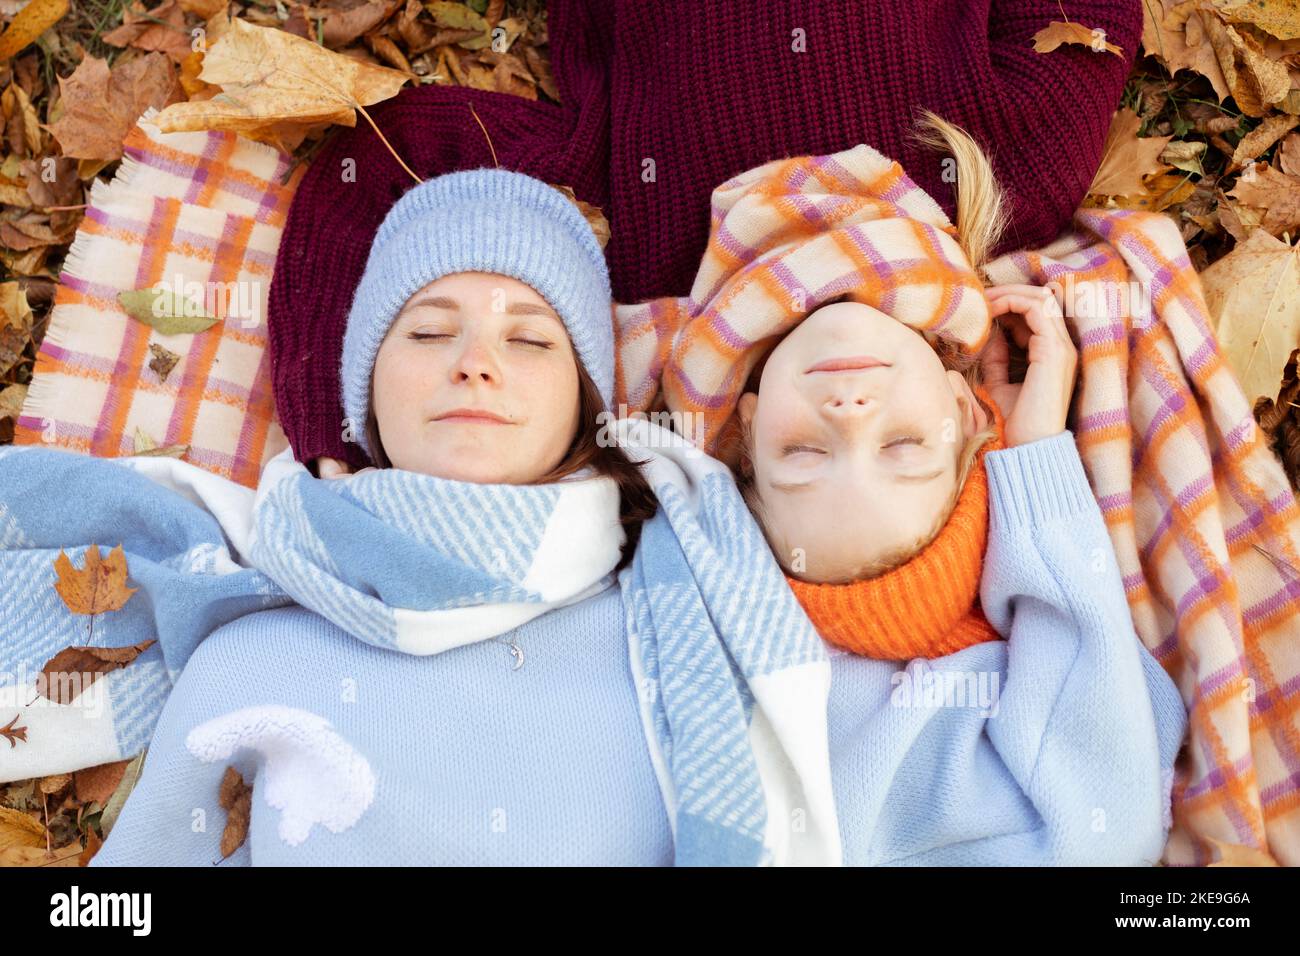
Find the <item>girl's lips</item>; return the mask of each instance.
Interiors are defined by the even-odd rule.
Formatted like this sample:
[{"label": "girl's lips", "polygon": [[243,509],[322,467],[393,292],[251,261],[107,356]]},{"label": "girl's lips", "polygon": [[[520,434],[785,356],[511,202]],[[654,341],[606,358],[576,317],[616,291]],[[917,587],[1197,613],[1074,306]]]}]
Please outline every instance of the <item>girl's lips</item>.
[{"label": "girl's lips", "polygon": [[817,363],[807,369],[805,373],[850,371],[885,366],[889,365],[873,356],[851,356],[828,359]]}]

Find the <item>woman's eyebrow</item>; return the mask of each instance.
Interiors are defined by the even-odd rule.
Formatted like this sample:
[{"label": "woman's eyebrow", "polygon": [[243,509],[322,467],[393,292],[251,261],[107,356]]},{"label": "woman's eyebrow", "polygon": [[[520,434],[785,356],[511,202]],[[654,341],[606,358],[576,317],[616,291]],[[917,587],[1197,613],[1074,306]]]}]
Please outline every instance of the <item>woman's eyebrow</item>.
[{"label": "woman's eyebrow", "polygon": [[407,307],[408,311],[422,307],[428,307],[441,309],[454,310],[460,307],[457,300],[447,296],[426,296],[412,303]]},{"label": "woman's eyebrow", "polygon": [[549,316],[558,319],[557,313],[548,305],[523,302],[514,302],[509,305],[506,310],[508,314],[519,315],[540,315]]}]

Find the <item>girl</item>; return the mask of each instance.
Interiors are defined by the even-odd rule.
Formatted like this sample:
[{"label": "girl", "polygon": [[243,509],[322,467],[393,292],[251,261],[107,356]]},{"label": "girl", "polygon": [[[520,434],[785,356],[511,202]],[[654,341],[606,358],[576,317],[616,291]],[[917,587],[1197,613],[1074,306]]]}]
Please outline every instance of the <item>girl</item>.
[{"label": "girl", "polygon": [[159,720],[144,773],[93,864],[589,864],[660,865],[673,861],[671,828],[642,730],[615,573],[630,553],[640,523],[654,512],[654,498],[636,466],[615,446],[597,443],[598,413],[609,404],[613,369],[608,283],[601,248],[580,213],[562,194],[537,180],[504,170],[482,170],[429,179],[396,202],[377,237],[347,325],[342,374],[346,426],[381,468],[334,482],[320,482],[285,454],[269,465],[257,497],[254,557],[302,605],[247,615],[211,634],[188,660]]},{"label": "girl", "polygon": [[[1174,683],[1136,637],[1108,533],[1066,424],[1077,359],[1059,304],[1048,290],[1017,286],[982,290],[974,269],[994,245],[1003,217],[989,162],[966,134],[932,115],[928,125],[956,157],[959,213],[957,227],[888,160],[866,147],[833,156],[772,163],[721,186],[714,198],[715,242],[687,302],[620,317],[623,357],[657,354],[634,343],[636,336],[678,327],[663,370],[664,394],[671,412],[701,415],[697,433],[738,464],[738,482],[793,590],[824,640],[834,648],[829,709],[831,767],[846,864],[1155,864],[1168,831],[1172,767],[1187,723]],[[1008,344],[996,330],[979,367],[930,329],[976,341],[990,311],[1003,316],[1029,363],[1022,382],[1010,382]],[[780,298],[788,290],[820,296],[803,319]],[[730,396],[739,432],[720,426]],[[682,327],[681,309],[697,309]]]},{"label": "girl", "polygon": [[825,640],[844,653],[832,657],[830,740],[833,778],[846,862],[853,864],[993,864],[1152,865],[1163,853],[1173,764],[1186,724],[1181,698],[1169,677],[1135,636],[1106,528],[1065,424],[1076,358],[1056,298],[1042,290],[997,287],[989,292],[992,310],[1018,312],[1013,334],[1029,346],[1029,368],[1023,385],[1005,384],[1006,344],[1000,339],[984,362],[1006,411],[941,360],[918,333],[876,310],[856,303],[833,304],[813,312],[768,358],[757,393],[745,393],[739,406],[748,457],[741,482],[795,593]]}]

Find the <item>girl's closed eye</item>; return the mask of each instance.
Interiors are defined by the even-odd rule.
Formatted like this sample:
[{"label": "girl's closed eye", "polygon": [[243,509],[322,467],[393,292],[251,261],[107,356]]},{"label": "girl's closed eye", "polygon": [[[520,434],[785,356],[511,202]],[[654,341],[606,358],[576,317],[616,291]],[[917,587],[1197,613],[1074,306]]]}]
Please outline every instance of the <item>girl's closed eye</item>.
[{"label": "girl's closed eye", "polygon": [[908,434],[894,438],[882,445],[882,449],[887,449],[911,445],[923,447],[925,443],[923,436],[912,434]]},{"label": "girl's closed eye", "polygon": [[825,454],[824,450],[810,445],[794,444],[787,444],[782,449],[782,456],[787,457],[802,453],[821,454]]}]

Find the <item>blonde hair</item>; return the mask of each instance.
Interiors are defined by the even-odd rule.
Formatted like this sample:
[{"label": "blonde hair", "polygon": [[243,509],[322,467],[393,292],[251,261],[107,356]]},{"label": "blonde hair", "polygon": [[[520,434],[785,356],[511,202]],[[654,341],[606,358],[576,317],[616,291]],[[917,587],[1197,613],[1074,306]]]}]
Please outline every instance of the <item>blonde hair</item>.
[{"label": "blonde hair", "polygon": [[[989,157],[967,131],[924,108],[914,129],[912,138],[924,145],[950,153],[956,166],[956,240],[975,270],[986,283],[984,268],[1008,224],[1007,197],[997,180]],[[845,580],[858,580],[876,577],[903,565],[926,547],[939,535],[955,508],[981,448],[998,435],[995,412],[976,393],[976,398],[991,424],[969,437],[958,454],[956,483],[950,497],[927,532],[916,541],[885,554],[857,569]],[[946,369],[961,372],[973,392],[980,383],[978,356],[967,355],[949,341],[922,332]],[[764,525],[761,500],[753,484],[752,439],[748,426],[741,426],[738,485],[746,502],[760,524]],[[765,362],[760,362],[753,372],[757,376]]]},{"label": "blonde hair", "polygon": [[[913,137],[924,145],[951,153],[956,165],[956,238],[975,271],[987,282],[984,269],[1008,224],[1008,209],[1006,195],[996,178],[990,158],[968,132],[927,109],[922,109]],[[976,395],[990,422],[988,427],[971,436],[960,452],[954,491],[934,527],[912,554],[922,549],[936,537],[954,509],[981,447],[998,435],[994,411]],[[978,356],[965,355],[945,340],[931,342],[945,367],[962,373],[973,392],[980,383]],[[909,554],[895,559],[889,570],[903,563],[913,555]]]},{"label": "blonde hair", "polygon": [[1007,199],[997,180],[989,157],[968,132],[927,109],[923,109],[912,136],[921,144],[951,153],[956,165],[956,220],[957,240],[976,271],[981,273],[1008,224]]}]

